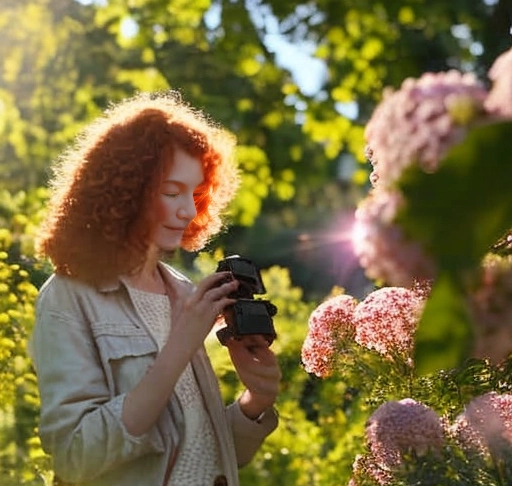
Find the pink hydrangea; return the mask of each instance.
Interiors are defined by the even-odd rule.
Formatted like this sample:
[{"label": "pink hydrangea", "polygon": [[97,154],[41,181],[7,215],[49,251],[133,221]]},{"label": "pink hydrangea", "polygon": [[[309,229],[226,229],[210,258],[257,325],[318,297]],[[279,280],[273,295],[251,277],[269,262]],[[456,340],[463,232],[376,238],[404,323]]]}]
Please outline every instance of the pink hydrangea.
[{"label": "pink hydrangea", "polygon": [[468,448],[473,449],[496,456],[512,454],[512,394],[500,394],[496,392],[489,392],[470,401],[463,413],[455,420],[451,432],[458,438],[460,442]]},{"label": "pink hydrangea", "polygon": [[373,349],[391,359],[397,356],[403,357],[407,363],[412,364],[411,358],[414,342],[414,336],[424,305],[424,299],[414,290],[398,287],[385,287],[372,292],[362,301],[358,304],[354,312],[355,341],[366,348]]},{"label": "pink hydrangea", "polygon": [[490,113],[499,117],[512,118],[512,48],[500,55],[494,62],[489,71],[488,76],[493,83],[490,91],[485,101],[485,107]]},{"label": "pink hydrangea", "polygon": [[512,256],[501,256],[488,254],[482,263],[480,285],[470,294],[469,303],[477,325],[473,356],[481,358],[488,358],[497,363],[507,358],[512,351]]},{"label": "pink hydrangea", "polygon": [[[358,486],[361,481],[361,484],[366,484],[365,478],[369,478],[377,483],[378,485],[383,486],[391,485],[393,480],[393,476],[390,472],[387,467],[384,468],[378,464],[371,454],[367,454],[363,455],[359,454],[356,457],[352,466],[353,475],[349,481],[348,486]],[[357,480],[362,479],[362,481]]]},{"label": "pink hydrangea", "polygon": [[472,428],[464,414],[459,415],[452,425],[451,423],[447,428],[447,434],[454,439],[456,443],[460,446],[467,452],[471,452],[486,459],[488,458],[489,452],[482,438],[481,434],[477,433],[473,427]]},{"label": "pink hydrangea", "polygon": [[488,92],[472,73],[463,74],[454,70],[445,72],[426,73],[417,79],[409,78],[404,81],[399,90],[385,92],[383,100],[376,108],[365,129],[365,136],[368,146],[366,152],[373,167],[372,183],[377,186],[389,187],[398,179],[406,168],[415,164],[428,174],[436,171],[440,161],[446,154],[449,148],[463,140],[469,127],[475,122],[484,111],[483,104]]},{"label": "pink hydrangea", "polygon": [[341,294],[330,298],[321,304],[311,313],[308,324],[308,332],[302,347],[301,355],[305,370],[320,377],[327,377],[333,373],[337,356],[341,349],[344,341],[353,339],[354,332],[353,313],[358,301],[350,295]]},{"label": "pink hydrangea", "polygon": [[427,280],[434,278],[435,273],[435,264],[423,249],[420,243],[407,238],[400,227],[393,222],[398,212],[404,203],[400,192],[380,189],[374,189],[361,202],[356,210],[352,234],[352,240],[353,250],[368,278],[382,281],[389,285],[410,287],[416,279]]},{"label": "pink hydrangea", "polygon": [[371,415],[367,423],[366,430],[367,443],[371,454],[382,467],[395,468],[400,465],[405,454],[412,452],[419,456],[423,455],[430,451],[436,451],[443,447],[445,438],[442,421],[435,411],[425,405],[409,398],[398,401],[392,401],[384,403]]}]

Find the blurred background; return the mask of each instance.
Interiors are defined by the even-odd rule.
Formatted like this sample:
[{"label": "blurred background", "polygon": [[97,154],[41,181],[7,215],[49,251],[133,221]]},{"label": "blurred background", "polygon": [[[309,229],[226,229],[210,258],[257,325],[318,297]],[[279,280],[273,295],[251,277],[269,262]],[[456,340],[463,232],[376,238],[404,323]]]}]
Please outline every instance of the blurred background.
[{"label": "blurred background", "polygon": [[[1,486],[53,484],[51,467],[37,440],[38,399],[29,356],[29,340],[34,318],[34,297],[52,268],[34,258],[33,238],[45,204],[50,163],[70,144],[78,131],[110,103],[140,91],[179,90],[188,102],[203,109],[238,136],[238,158],[243,172],[243,185],[231,210],[228,230],[210,244],[205,255],[181,254],[178,263],[193,276],[210,272],[221,255],[237,253],[251,258],[264,272],[268,294],[281,310],[275,321],[281,338],[276,343],[285,377],[281,400],[282,426],[243,474],[244,486],[265,484],[322,485],[341,484],[348,478],[361,424],[351,404],[351,391],[327,380],[320,384],[301,369],[300,352],[310,310],[338,286],[360,298],[372,287],[351,252],[350,231],[354,208],[369,188],[369,165],[364,156],[364,126],[386,87],[398,87],[406,77],[418,77],[422,72],[455,69],[475,72],[484,81],[491,62],[511,45],[512,0],[308,0],[0,0],[0,482]],[[213,358],[219,371],[226,400],[238,393],[225,355],[212,344]]]}]

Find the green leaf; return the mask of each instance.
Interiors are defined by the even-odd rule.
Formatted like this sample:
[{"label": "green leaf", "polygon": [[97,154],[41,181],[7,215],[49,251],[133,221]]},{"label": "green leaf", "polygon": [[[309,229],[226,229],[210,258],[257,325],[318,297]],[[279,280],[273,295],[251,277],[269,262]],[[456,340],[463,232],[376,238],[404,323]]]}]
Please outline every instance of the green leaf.
[{"label": "green leaf", "polygon": [[467,308],[467,295],[463,281],[477,268],[481,260],[491,247],[512,225],[512,201],[509,182],[512,178],[512,155],[508,148],[512,135],[512,122],[491,124],[472,130],[463,143],[452,148],[435,173],[426,174],[416,167],[407,171],[398,183],[407,203],[397,220],[409,237],[421,242],[438,265],[440,275],[435,283],[417,331],[416,357],[417,371],[421,374],[458,366],[467,355],[471,341],[473,324]]},{"label": "green leaf", "polygon": [[473,325],[467,305],[466,297],[462,287],[457,283],[453,277],[446,273],[439,276],[432,289],[431,295],[426,305],[416,332],[415,358],[415,365],[416,371],[419,375],[431,373],[443,369],[450,369],[456,367],[467,357],[473,334]]},{"label": "green leaf", "polygon": [[462,143],[452,148],[435,173],[426,174],[416,167],[406,172],[398,183],[408,204],[396,219],[409,237],[420,241],[437,262],[441,270],[459,274],[476,266],[489,249],[512,225],[512,198],[510,194],[510,182],[512,178],[512,153],[509,148],[512,137],[512,122],[489,124],[472,130]]}]

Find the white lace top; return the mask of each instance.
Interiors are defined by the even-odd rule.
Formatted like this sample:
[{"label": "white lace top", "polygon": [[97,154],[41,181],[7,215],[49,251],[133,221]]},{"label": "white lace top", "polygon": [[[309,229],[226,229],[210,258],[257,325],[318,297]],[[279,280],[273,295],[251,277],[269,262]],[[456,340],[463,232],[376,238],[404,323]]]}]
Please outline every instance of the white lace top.
[{"label": "white lace top", "polygon": [[[201,486],[213,484],[214,478],[221,474],[220,457],[216,439],[209,415],[206,410],[191,364],[189,363],[177,382],[175,391],[183,409],[185,422],[185,432],[179,452],[169,480],[168,486]],[[161,349],[165,343],[171,327],[171,316],[168,296],[142,291],[129,286],[129,292],[138,311]]]}]

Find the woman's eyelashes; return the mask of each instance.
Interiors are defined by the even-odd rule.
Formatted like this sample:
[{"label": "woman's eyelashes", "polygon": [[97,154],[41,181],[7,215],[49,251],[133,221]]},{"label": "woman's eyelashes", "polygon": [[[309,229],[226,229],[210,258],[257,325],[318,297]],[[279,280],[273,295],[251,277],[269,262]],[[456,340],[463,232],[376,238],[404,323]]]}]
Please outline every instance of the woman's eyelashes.
[{"label": "woman's eyelashes", "polygon": [[[170,197],[176,197],[180,195],[182,193],[178,192],[175,192],[171,193],[163,193],[165,196]],[[198,199],[204,197],[205,193],[203,192],[199,192],[197,193],[193,193],[193,197],[196,199]]]}]

